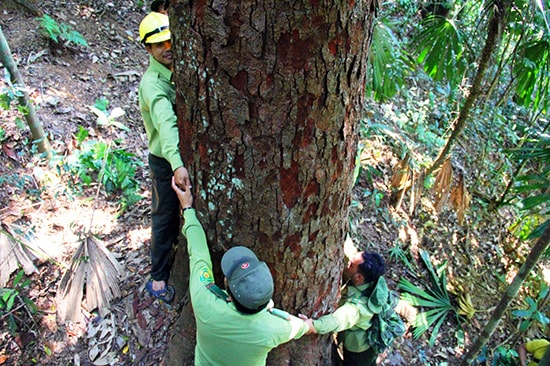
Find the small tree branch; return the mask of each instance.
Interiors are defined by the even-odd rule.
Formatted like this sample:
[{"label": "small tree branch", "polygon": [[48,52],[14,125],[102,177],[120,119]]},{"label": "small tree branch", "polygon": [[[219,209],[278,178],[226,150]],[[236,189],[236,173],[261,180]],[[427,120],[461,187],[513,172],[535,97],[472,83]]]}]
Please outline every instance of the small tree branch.
[{"label": "small tree branch", "polygon": [[0,26],[0,62],[5,66],[9,73],[12,84],[15,84],[21,87],[23,94],[18,99],[20,105],[26,109],[24,115],[31,132],[33,142],[37,144],[39,152],[46,154],[48,158],[51,158],[51,147],[48,139],[39,120],[26,88],[11,54],[9,46]]}]

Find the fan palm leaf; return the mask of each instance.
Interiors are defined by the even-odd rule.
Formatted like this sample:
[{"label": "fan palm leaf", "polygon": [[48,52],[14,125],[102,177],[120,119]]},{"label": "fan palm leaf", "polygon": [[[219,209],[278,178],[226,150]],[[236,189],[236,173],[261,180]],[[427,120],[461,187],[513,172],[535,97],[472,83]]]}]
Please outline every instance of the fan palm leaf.
[{"label": "fan palm leaf", "polygon": [[459,83],[466,68],[466,64],[463,57],[464,51],[464,42],[462,34],[453,19],[449,19],[439,16],[431,16],[422,21],[422,27],[419,33],[415,38],[413,46],[417,53],[417,61],[422,64],[426,73],[436,81],[441,81],[446,78],[453,86]]}]

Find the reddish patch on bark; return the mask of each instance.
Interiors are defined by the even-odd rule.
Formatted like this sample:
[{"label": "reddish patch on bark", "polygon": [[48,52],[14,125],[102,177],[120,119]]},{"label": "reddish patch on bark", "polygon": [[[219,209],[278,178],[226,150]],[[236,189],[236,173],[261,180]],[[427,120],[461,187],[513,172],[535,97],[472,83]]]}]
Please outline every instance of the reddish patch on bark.
[{"label": "reddish patch on bark", "polygon": [[207,6],[207,1],[205,0],[198,0],[196,4],[196,15],[198,19],[202,19],[204,15],[204,11]]},{"label": "reddish patch on bark", "polygon": [[354,0],[349,0],[348,3],[348,4],[350,7],[354,7],[356,3]]},{"label": "reddish patch on bark", "polygon": [[[337,298],[340,298],[340,292],[338,289],[338,296],[334,296],[331,290],[330,286],[326,286],[324,291],[320,295],[316,297],[316,300],[311,307],[311,312],[312,310],[314,316],[319,316],[324,315],[330,313],[337,308],[338,304]],[[326,299],[334,299],[328,302],[329,306],[327,310],[326,305]]]},{"label": "reddish patch on bark", "polygon": [[297,102],[297,106],[298,114],[297,112],[296,122],[297,126],[301,127],[296,134],[293,143],[298,146],[303,147],[309,146],[312,142],[314,138],[314,134],[315,122],[308,118],[310,112],[314,101],[314,97],[309,94],[300,98]]},{"label": "reddish patch on bark", "polygon": [[340,42],[340,40],[337,36],[330,41],[328,45],[330,54],[334,56],[335,55],[337,54],[338,46]]},{"label": "reddish patch on bark", "polygon": [[[315,232],[310,233],[308,237],[308,241],[311,243],[317,242],[316,241],[319,231],[315,231]],[[315,206],[317,206],[316,204]]]},{"label": "reddish patch on bark", "polygon": [[300,240],[302,236],[300,232],[298,232],[286,237],[284,241],[284,245],[286,248],[290,248],[293,253],[298,255],[301,251]]},{"label": "reddish patch on bark", "polygon": [[198,144],[198,152],[200,157],[200,161],[209,161],[207,144],[203,143],[199,143],[201,144]]},{"label": "reddish patch on bark", "polygon": [[244,158],[243,154],[237,154],[234,159],[233,166],[235,170],[235,176],[240,179],[245,179],[244,168]]},{"label": "reddish patch on bark", "polygon": [[280,186],[282,193],[283,197],[283,201],[288,208],[293,208],[301,194],[301,188],[298,177],[299,171],[298,164],[294,161],[292,161],[291,166],[287,169],[281,169],[281,175]]},{"label": "reddish patch on bark", "polygon": [[316,180],[312,179],[307,185],[304,194],[304,198],[307,198],[311,196],[311,195],[315,195],[318,194],[319,190],[319,185]]},{"label": "reddish patch on bark", "polygon": [[228,136],[234,139],[236,138],[240,138],[241,134],[241,131],[236,120],[227,117],[225,125],[225,130]]},{"label": "reddish patch on bark", "polygon": [[308,206],[306,211],[303,217],[302,223],[306,223],[310,220],[312,216],[314,216],[318,209],[318,204],[316,203]]},{"label": "reddish patch on bark", "polygon": [[230,83],[231,85],[245,95],[248,95],[247,87],[248,79],[248,74],[245,70],[240,70],[235,76],[231,78]]},{"label": "reddish patch on bark", "polygon": [[267,74],[264,79],[265,85],[269,87],[273,85],[274,78],[273,74]]},{"label": "reddish patch on bark", "polygon": [[311,25],[312,23],[313,28],[318,28],[324,24],[324,17],[317,15],[315,16],[314,16],[310,19]]},{"label": "reddish patch on bark", "polygon": [[289,65],[296,70],[308,70],[308,60],[313,58],[312,48],[317,48],[316,42],[312,39],[299,39],[299,32],[295,30],[291,33],[282,34],[277,43],[277,48],[278,58],[285,64]]}]

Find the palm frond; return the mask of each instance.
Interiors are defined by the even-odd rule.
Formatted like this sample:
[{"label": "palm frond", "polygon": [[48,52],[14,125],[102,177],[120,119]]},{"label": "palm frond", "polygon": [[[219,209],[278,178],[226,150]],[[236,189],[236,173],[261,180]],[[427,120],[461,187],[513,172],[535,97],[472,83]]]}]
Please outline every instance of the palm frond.
[{"label": "palm frond", "polygon": [[430,281],[430,288],[423,289],[402,277],[399,282],[399,288],[405,291],[400,297],[411,305],[430,309],[418,313],[413,322],[413,334],[415,338],[419,337],[432,327],[432,333],[430,339],[430,345],[433,345],[443,321],[451,311],[456,311],[450,300],[449,294],[447,290],[447,283],[445,271],[446,264],[441,265],[436,269],[431,262],[429,255],[426,251],[422,250],[420,255],[427,268]]},{"label": "palm frond", "polygon": [[86,288],[86,306],[89,311],[97,308],[101,314],[105,314],[109,307],[112,300],[121,296],[119,281],[123,273],[123,268],[116,259],[105,247],[101,242],[89,234],[84,239],[73,256],[70,268],[63,276],[59,285],[57,302],[60,319],[75,321],[79,319],[84,287]]},{"label": "palm frond", "polygon": [[438,16],[431,16],[422,21],[422,28],[416,37],[413,46],[417,53],[417,61],[424,65],[424,71],[437,82],[446,79],[454,86],[459,84],[466,67],[466,63],[463,57],[464,49],[463,50],[464,43],[463,36],[453,20]]},{"label": "palm frond", "polygon": [[372,43],[369,51],[368,66],[369,77],[366,79],[371,81],[366,90],[372,92],[374,99],[380,101],[387,100],[396,94],[404,83],[404,79],[411,70],[411,64],[408,60],[408,56],[405,50],[401,47],[399,42],[388,25],[386,24],[384,18],[376,23],[373,29]]},{"label": "palm frond", "polygon": [[535,110],[547,104],[550,81],[548,77],[550,70],[550,40],[547,36],[543,38],[537,38],[528,40],[523,48],[524,51],[520,58],[515,64],[514,69],[514,73],[517,80],[516,89],[517,103],[527,107],[532,106]]}]

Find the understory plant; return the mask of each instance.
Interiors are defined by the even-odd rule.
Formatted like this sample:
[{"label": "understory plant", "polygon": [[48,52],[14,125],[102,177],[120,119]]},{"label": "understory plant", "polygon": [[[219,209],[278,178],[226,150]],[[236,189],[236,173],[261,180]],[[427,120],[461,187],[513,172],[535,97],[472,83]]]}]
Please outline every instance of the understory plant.
[{"label": "understory plant", "polygon": [[446,262],[435,268],[434,267],[427,251],[421,250],[420,255],[428,271],[429,285],[425,290],[404,278],[400,278],[399,287],[406,292],[401,294],[402,299],[414,306],[426,309],[419,312],[413,321],[413,337],[418,338],[424,334],[428,329],[432,328],[429,344],[433,346],[437,337],[440,328],[449,313],[456,311],[451,302],[447,288],[447,282],[445,270]]},{"label": "understory plant", "polygon": [[0,329],[5,325],[12,337],[23,328],[29,328],[33,323],[26,320],[31,317],[35,314],[37,310],[36,306],[32,300],[23,294],[30,285],[31,282],[29,278],[23,279],[25,273],[23,269],[21,269],[14,278],[11,287],[4,287],[0,288]]},{"label": "understory plant", "polygon": [[38,18],[40,28],[45,36],[49,39],[56,43],[65,43],[83,46],[87,47],[88,44],[85,38],[78,32],[74,30],[67,24],[63,22],[59,23],[48,15],[44,14],[42,17]]},{"label": "understory plant", "polygon": [[[104,188],[105,192],[109,194],[122,194],[120,201],[122,211],[140,200],[143,197],[138,193],[140,186],[135,176],[137,168],[144,164],[136,158],[134,154],[121,147],[117,147],[121,142],[116,139],[113,143],[109,143],[93,140],[87,140],[88,131],[81,127],[77,137],[79,148],[74,150],[72,154],[67,160],[67,165],[66,169],[79,179],[79,182],[84,186],[89,186],[95,182],[99,181]],[[111,147],[114,143],[115,148]]]},{"label": "understory plant", "polygon": [[548,303],[550,294],[548,285],[543,280],[541,283],[541,287],[536,299],[529,296],[525,297],[526,308],[515,310],[511,314],[520,320],[519,327],[520,332],[525,332],[528,330],[533,330],[538,329],[539,334],[544,334],[544,331],[550,323],[550,319],[545,314],[548,309]]}]

